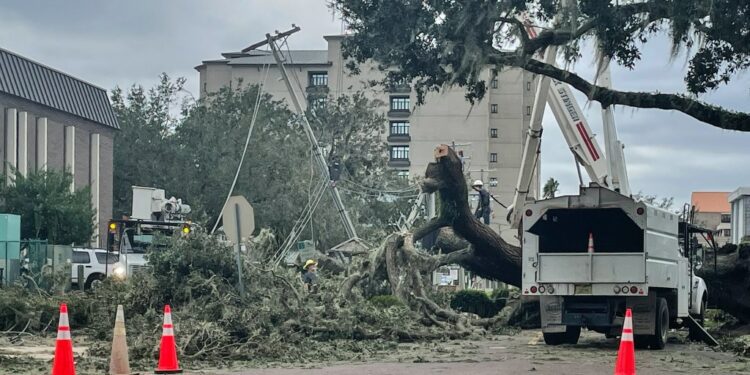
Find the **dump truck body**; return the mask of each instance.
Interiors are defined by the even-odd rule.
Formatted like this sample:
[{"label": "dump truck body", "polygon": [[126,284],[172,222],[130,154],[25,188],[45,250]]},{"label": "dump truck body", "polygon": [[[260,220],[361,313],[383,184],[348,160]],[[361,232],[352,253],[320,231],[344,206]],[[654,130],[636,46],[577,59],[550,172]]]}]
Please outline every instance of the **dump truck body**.
[{"label": "dump truck body", "polygon": [[[585,327],[610,335],[618,335],[626,307],[633,310],[635,335],[653,335],[657,329],[657,309],[660,303],[667,303],[670,325],[675,325],[677,320],[690,314],[690,297],[702,298],[689,291],[691,287],[705,286],[699,278],[690,276],[688,259],[682,252],[678,239],[678,215],[646,204],[608,189],[593,185],[581,188],[580,194],[537,201],[525,205],[523,216],[523,267],[522,293],[528,296],[539,296],[543,331],[547,333],[565,332],[570,327]],[[701,301],[695,299],[692,305],[700,306]]]}]

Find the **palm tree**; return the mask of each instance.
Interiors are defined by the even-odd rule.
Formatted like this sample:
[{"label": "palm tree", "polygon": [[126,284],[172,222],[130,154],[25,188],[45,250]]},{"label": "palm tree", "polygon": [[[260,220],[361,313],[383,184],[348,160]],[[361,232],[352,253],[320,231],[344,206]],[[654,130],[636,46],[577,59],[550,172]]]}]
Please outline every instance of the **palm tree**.
[{"label": "palm tree", "polygon": [[545,184],[543,188],[543,198],[545,199],[554,198],[559,188],[559,182],[553,178],[551,177],[550,177]]}]

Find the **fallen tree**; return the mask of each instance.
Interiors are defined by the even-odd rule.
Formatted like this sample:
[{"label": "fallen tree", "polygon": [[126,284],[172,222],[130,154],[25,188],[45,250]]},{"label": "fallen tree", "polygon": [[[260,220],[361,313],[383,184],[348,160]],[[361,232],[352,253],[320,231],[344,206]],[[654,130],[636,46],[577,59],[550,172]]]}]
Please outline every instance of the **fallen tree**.
[{"label": "fallen tree", "polygon": [[718,307],[744,323],[750,323],[750,271],[750,246],[730,246],[730,252],[707,253],[702,267],[696,274],[704,279],[709,291],[709,305]]}]

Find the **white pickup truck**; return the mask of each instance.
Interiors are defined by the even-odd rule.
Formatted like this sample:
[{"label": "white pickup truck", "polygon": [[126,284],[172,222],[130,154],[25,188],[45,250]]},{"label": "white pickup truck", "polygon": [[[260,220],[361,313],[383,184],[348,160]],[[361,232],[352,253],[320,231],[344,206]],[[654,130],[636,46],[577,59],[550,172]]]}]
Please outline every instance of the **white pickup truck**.
[{"label": "white pickup truck", "polygon": [[78,275],[78,266],[84,266],[84,289],[89,290],[107,277],[124,277],[125,271],[124,266],[119,261],[119,254],[110,252],[110,253],[103,249],[79,248],[73,248],[72,252],[71,267],[72,276],[71,283],[75,285],[79,284]]},{"label": "white pickup truck", "polygon": [[705,282],[693,273],[692,264],[680,245],[678,228],[679,220],[677,215],[593,184],[589,187],[582,187],[579,195],[565,196],[528,203],[524,206],[522,229],[522,294],[529,296],[540,296],[541,321],[545,342],[551,345],[577,342],[582,326],[614,338],[620,334],[626,307],[632,309],[636,347],[660,349],[665,346],[668,329],[695,323],[691,315],[700,319],[705,311],[707,292]]}]

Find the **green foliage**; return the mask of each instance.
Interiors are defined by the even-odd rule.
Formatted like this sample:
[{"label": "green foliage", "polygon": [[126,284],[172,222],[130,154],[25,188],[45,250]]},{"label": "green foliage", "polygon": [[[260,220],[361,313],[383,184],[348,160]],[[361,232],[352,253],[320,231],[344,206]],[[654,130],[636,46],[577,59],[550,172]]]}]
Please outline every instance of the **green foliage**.
[{"label": "green foliage", "polygon": [[17,214],[21,216],[21,237],[25,239],[45,239],[54,244],[83,244],[90,241],[94,232],[93,220],[95,211],[91,203],[90,188],[77,189],[71,193],[73,178],[70,173],[50,170],[32,172],[25,176],[14,170],[13,179],[14,183],[9,185],[0,184],[0,212],[6,213]]},{"label": "green foliage", "polygon": [[[289,232],[312,196],[313,188],[324,181],[312,158],[310,144],[297,118],[280,102],[263,92],[258,100],[258,85],[239,89],[226,88],[214,93],[207,94],[196,103],[183,105],[182,117],[170,118],[169,109],[182,85],[182,81],[173,82],[163,74],[160,84],[146,94],[141,87],[135,86],[126,94],[117,89],[113,94],[113,102],[123,131],[117,136],[115,161],[116,211],[129,212],[131,196],[130,185],[154,186],[165,189],[168,195],[181,198],[193,208],[192,219],[212,228],[222,208],[227,191],[234,177],[257,103],[258,111],[256,123],[234,193],[245,196],[255,209],[257,228],[267,227],[282,235]],[[415,192],[403,190],[405,185],[386,167],[387,159],[386,147],[381,136],[385,129],[386,121],[376,110],[380,104],[357,94],[327,99],[327,103],[309,113],[312,126],[330,161],[337,159],[343,164],[341,188],[343,198],[362,238],[379,238],[391,220],[409,207],[401,204]],[[333,246],[347,238],[330,196],[326,192],[319,204],[309,233],[302,234],[324,248]],[[402,189],[393,200],[383,199],[379,189]]]},{"label": "green foliage", "polygon": [[371,304],[379,308],[384,309],[392,307],[404,307],[404,305],[396,296],[390,295],[377,295],[370,298],[369,301]]},{"label": "green foliage", "polygon": [[177,92],[181,90],[186,79],[180,78],[173,82],[164,72],[160,77],[160,82],[154,88],[147,90],[139,85],[133,85],[126,92],[118,87],[111,92],[111,102],[120,126],[120,131],[115,133],[113,153],[113,195],[115,199],[113,203],[114,216],[119,217],[124,214],[129,215],[132,203],[132,186],[167,187],[178,174],[170,168],[170,162],[175,156],[175,143],[171,142],[170,135],[178,121],[170,114],[171,107],[175,104]]},{"label": "green foliage", "polygon": [[[74,292],[63,296],[49,295],[44,292],[13,287],[0,289],[0,330],[21,330],[28,324],[27,332],[32,333],[55,331],[58,303],[68,302],[74,340],[85,339],[90,345],[90,361],[101,370],[106,370],[117,304],[124,305],[131,366],[138,370],[151,368],[156,357],[164,303],[171,304],[181,362],[193,367],[230,361],[281,361],[301,363],[308,361],[350,360],[365,352],[370,355],[380,350],[392,350],[401,336],[411,332],[428,333],[441,338],[440,329],[423,327],[414,313],[393,303],[387,308],[360,298],[340,301],[340,286],[344,276],[327,275],[320,278],[319,291],[315,294],[306,294],[296,270],[276,268],[248,259],[242,264],[246,293],[241,297],[235,285],[237,276],[232,250],[211,237],[197,231],[187,238],[173,238],[169,247],[148,254],[150,267],[122,283],[109,279],[91,293]],[[254,242],[248,252],[263,251],[267,244]]]},{"label": "green foliage", "polygon": [[491,317],[497,314],[500,309],[494,302],[485,292],[476,290],[462,290],[455,293],[450,303],[450,307],[456,310],[463,312],[472,313],[484,318]]},{"label": "green foliage", "polygon": [[543,198],[546,199],[554,198],[559,189],[559,182],[553,178],[551,177],[550,177],[545,184],[543,188]]},{"label": "green foliage", "polygon": [[[619,2],[592,0],[565,2],[550,0],[522,1],[518,0],[468,1],[437,0],[421,1],[393,1],[333,0],[330,6],[341,14],[353,34],[344,43],[345,57],[350,58],[350,66],[356,73],[358,64],[374,58],[388,75],[384,83],[388,85],[401,82],[413,82],[421,104],[427,91],[439,91],[446,85],[456,85],[466,88],[468,99],[473,102],[483,97],[487,91],[485,69],[492,64],[499,71],[506,67],[539,68],[533,59],[534,55],[549,45],[558,45],[566,62],[574,62],[581,57],[581,43],[592,40],[604,56],[613,58],[619,64],[632,70],[642,58],[641,46],[659,34],[671,39],[674,58],[681,49],[690,49],[688,72],[685,78],[687,91],[692,94],[704,93],[726,83],[750,67],[750,2],[743,0],[695,0],[673,1],[656,0]],[[527,16],[534,22],[549,26],[534,39],[526,38],[523,17]],[[638,107],[655,98],[655,94],[649,93],[627,104]],[[550,74],[554,69],[547,67],[534,73]],[[508,46],[509,52],[497,46]]]}]

